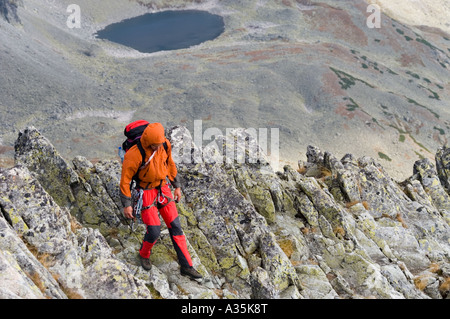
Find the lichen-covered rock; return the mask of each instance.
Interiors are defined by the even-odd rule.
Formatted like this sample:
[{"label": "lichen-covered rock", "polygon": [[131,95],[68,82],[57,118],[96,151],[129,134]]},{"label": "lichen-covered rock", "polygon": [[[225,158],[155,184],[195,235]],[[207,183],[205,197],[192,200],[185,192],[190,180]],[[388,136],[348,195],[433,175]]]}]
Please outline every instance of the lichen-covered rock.
[{"label": "lichen-covered rock", "polygon": [[61,299],[67,298],[49,271],[45,267],[35,254],[32,253],[28,247],[20,238],[3,217],[0,217],[0,265],[1,273],[0,295],[5,298],[15,298],[42,299],[47,297]]},{"label": "lichen-covered rock", "polygon": [[255,148],[257,144],[253,136],[244,130],[234,130],[231,137],[218,135],[216,142],[205,147],[195,145],[187,129],[183,127],[174,127],[167,130],[182,183],[183,196],[177,207],[194,265],[204,277],[201,281],[192,281],[180,275],[176,254],[164,223],[160,238],[152,252],[153,269],[148,272],[141,269],[137,255],[146,227],[142,225],[133,233],[122,215],[119,195],[120,161],[101,161],[95,165],[79,155],[69,165],[34,127],[20,133],[16,146],[17,167],[0,171],[0,268],[2,272],[0,296],[7,298],[209,298],[422,298],[448,298],[450,244],[449,199],[445,184],[445,151],[438,151],[436,168],[429,160],[416,161],[412,177],[399,184],[390,178],[381,165],[369,157],[355,158],[349,153],[340,159],[311,145],[307,150],[307,162],[300,162],[298,171],[286,165],[281,172],[274,172],[264,155],[255,161],[248,149],[239,150],[240,157],[226,157],[226,151],[233,141],[242,140]]},{"label": "lichen-covered rock", "polygon": [[[435,168],[435,167],[431,161],[427,159],[423,159],[416,162],[414,166],[414,174],[409,180],[419,180],[423,188],[426,193],[430,197],[432,205],[437,209],[447,222],[450,226],[450,195],[446,192],[439,176],[443,176],[445,173],[438,173]],[[443,172],[445,168],[441,163],[439,172]]]},{"label": "lichen-covered rock", "polygon": [[119,217],[120,213],[118,207],[106,190],[102,180],[96,173],[94,165],[85,158],[80,156],[74,158],[73,162],[75,170],[79,177],[80,182],[72,186],[73,193],[76,199],[77,205],[82,215],[83,220],[85,224],[98,225],[105,223],[111,227],[117,227],[121,222]]},{"label": "lichen-covered rock", "polygon": [[71,189],[71,185],[78,183],[78,176],[65,159],[64,160],[50,142],[34,127],[28,127],[20,132],[15,144],[15,160],[16,164],[21,164],[28,168],[30,172],[34,173],[38,181],[51,196],[59,206],[70,208],[74,205],[75,199]]},{"label": "lichen-covered rock", "polygon": [[[5,281],[17,277],[22,281],[22,285],[4,292],[26,298],[42,297],[59,298],[77,297],[92,298],[150,298],[151,294],[143,282],[134,277],[126,264],[117,259],[103,236],[96,230],[88,228],[79,228],[67,209],[60,208],[28,170],[26,167],[17,166],[10,169],[0,171],[1,206],[0,227],[0,251],[2,251],[3,264],[7,269]],[[16,259],[16,264],[10,261]],[[10,267],[16,267],[15,271]]]},{"label": "lichen-covered rock", "polygon": [[437,150],[436,157],[436,167],[438,174],[440,180],[443,187],[446,189],[447,193],[450,193],[450,148],[446,146],[443,146]]},{"label": "lichen-covered rock", "polygon": [[[118,227],[120,223],[120,211],[118,207],[116,198],[111,198],[101,177],[106,178],[104,173],[98,176],[94,165],[81,156],[74,158],[72,166],[64,159],[60,155],[51,143],[34,127],[29,127],[20,133],[15,145],[15,155],[16,163],[26,166],[33,174],[44,188],[52,197],[59,206],[68,208],[73,216],[85,224],[94,227],[100,228],[103,223],[110,227]],[[110,184],[109,192],[114,192],[113,188]]]},{"label": "lichen-covered rock", "polygon": [[300,265],[295,267],[299,280],[304,288],[302,292],[304,297],[308,299],[333,299],[339,296],[334,290],[327,277],[323,270],[317,265]]}]

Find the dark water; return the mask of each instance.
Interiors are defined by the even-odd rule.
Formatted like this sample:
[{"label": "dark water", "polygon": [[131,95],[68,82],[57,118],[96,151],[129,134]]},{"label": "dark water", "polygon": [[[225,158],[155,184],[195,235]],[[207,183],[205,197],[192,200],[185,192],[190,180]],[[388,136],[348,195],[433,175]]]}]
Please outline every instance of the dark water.
[{"label": "dark water", "polygon": [[191,10],[186,10],[182,11],[165,11],[157,13],[151,13],[110,25],[97,33],[97,37],[101,39],[106,39],[135,49],[141,52],[150,53],[159,51],[172,50],[187,48],[218,37],[224,30],[224,22],[221,16],[211,14],[205,11]]}]

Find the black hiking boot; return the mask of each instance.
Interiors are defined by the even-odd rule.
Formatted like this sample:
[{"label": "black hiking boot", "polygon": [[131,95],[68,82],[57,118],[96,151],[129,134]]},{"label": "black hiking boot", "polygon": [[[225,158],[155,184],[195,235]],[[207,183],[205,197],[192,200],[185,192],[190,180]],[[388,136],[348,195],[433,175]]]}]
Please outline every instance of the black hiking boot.
[{"label": "black hiking boot", "polygon": [[180,271],[181,275],[189,277],[192,279],[200,279],[204,277],[197,271],[192,267],[181,267]]},{"label": "black hiking boot", "polygon": [[141,265],[146,271],[150,271],[152,267],[152,264],[149,258],[144,258],[139,255],[139,257]]}]

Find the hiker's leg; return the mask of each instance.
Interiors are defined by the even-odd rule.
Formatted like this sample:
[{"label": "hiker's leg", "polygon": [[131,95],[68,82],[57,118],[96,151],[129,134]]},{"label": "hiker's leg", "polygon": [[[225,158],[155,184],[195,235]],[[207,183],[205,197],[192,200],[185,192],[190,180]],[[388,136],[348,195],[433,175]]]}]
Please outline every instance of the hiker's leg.
[{"label": "hiker's leg", "polygon": [[[143,221],[147,226],[147,230],[139,252],[142,258],[150,258],[151,250],[154,245],[159,237],[160,233],[160,228],[161,226],[157,208],[154,206],[150,208],[143,211],[141,215]],[[156,197],[156,190],[145,190],[143,197],[143,207],[151,206]]]},{"label": "hiker's leg", "polygon": [[[176,251],[179,262],[182,267],[189,267],[193,265],[189,252],[188,252],[186,239],[182,229],[177,210],[174,200],[167,205],[159,210],[159,211],[165,222],[169,230],[173,245]],[[168,186],[164,186],[162,189],[165,196],[172,198],[171,192]],[[167,198],[165,202],[167,202]]]}]

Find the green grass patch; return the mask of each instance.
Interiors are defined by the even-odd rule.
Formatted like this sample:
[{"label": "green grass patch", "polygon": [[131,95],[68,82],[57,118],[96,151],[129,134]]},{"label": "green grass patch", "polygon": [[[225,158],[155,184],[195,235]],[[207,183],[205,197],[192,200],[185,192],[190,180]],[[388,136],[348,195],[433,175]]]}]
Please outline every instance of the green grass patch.
[{"label": "green grass patch", "polygon": [[381,152],[378,152],[378,154],[380,158],[388,161],[392,161],[392,159],[388,156],[385,154]]},{"label": "green grass patch", "polygon": [[399,74],[395,72],[388,68],[387,67],[387,71],[391,74],[393,75],[397,75]]},{"label": "green grass patch", "polygon": [[417,79],[420,79],[420,76],[417,74],[410,71],[407,71],[406,73],[411,76]]},{"label": "green grass patch", "polygon": [[417,156],[421,159],[424,159],[425,157],[416,151],[414,151]]},{"label": "green grass patch", "polygon": [[431,48],[431,49],[438,50],[439,50],[439,49],[426,40],[420,37],[418,37],[417,36],[416,41],[421,43]]},{"label": "green grass patch", "polygon": [[346,90],[350,88],[355,85],[356,85],[356,82],[360,82],[370,87],[370,88],[374,88],[375,87],[371,85],[365,81],[354,77],[351,75],[343,71],[330,67],[330,68],[336,75],[339,79],[339,85],[340,83],[342,89]]},{"label": "green grass patch", "polygon": [[445,135],[445,130],[437,127],[435,125],[433,128],[438,131],[439,131],[440,136],[441,135]]},{"label": "green grass patch", "polygon": [[420,143],[414,138],[410,132],[407,132],[399,128],[393,124],[390,124],[389,126],[395,129],[402,135],[404,134],[409,136],[413,141],[414,143],[423,149],[429,152],[430,152],[424,145]]},{"label": "green grass patch", "polygon": [[439,119],[440,117],[441,116],[427,107],[421,104],[410,98],[406,97],[408,102],[412,104],[414,104],[418,106],[422,107],[426,109],[430,112],[437,118]]},{"label": "green grass patch", "polygon": [[433,99],[440,100],[440,96],[435,92],[430,89],[427,88],[427,89],[432,95],[429,96],[429,98]]},{"label": "green grass patch", "polygon": [[351,103],[346,105],[347,106],[347,110],[350,111],[354,111],[359,108],[359,105],[350,97],[345,97],[342,99],[346,100],[350,100]]}]

